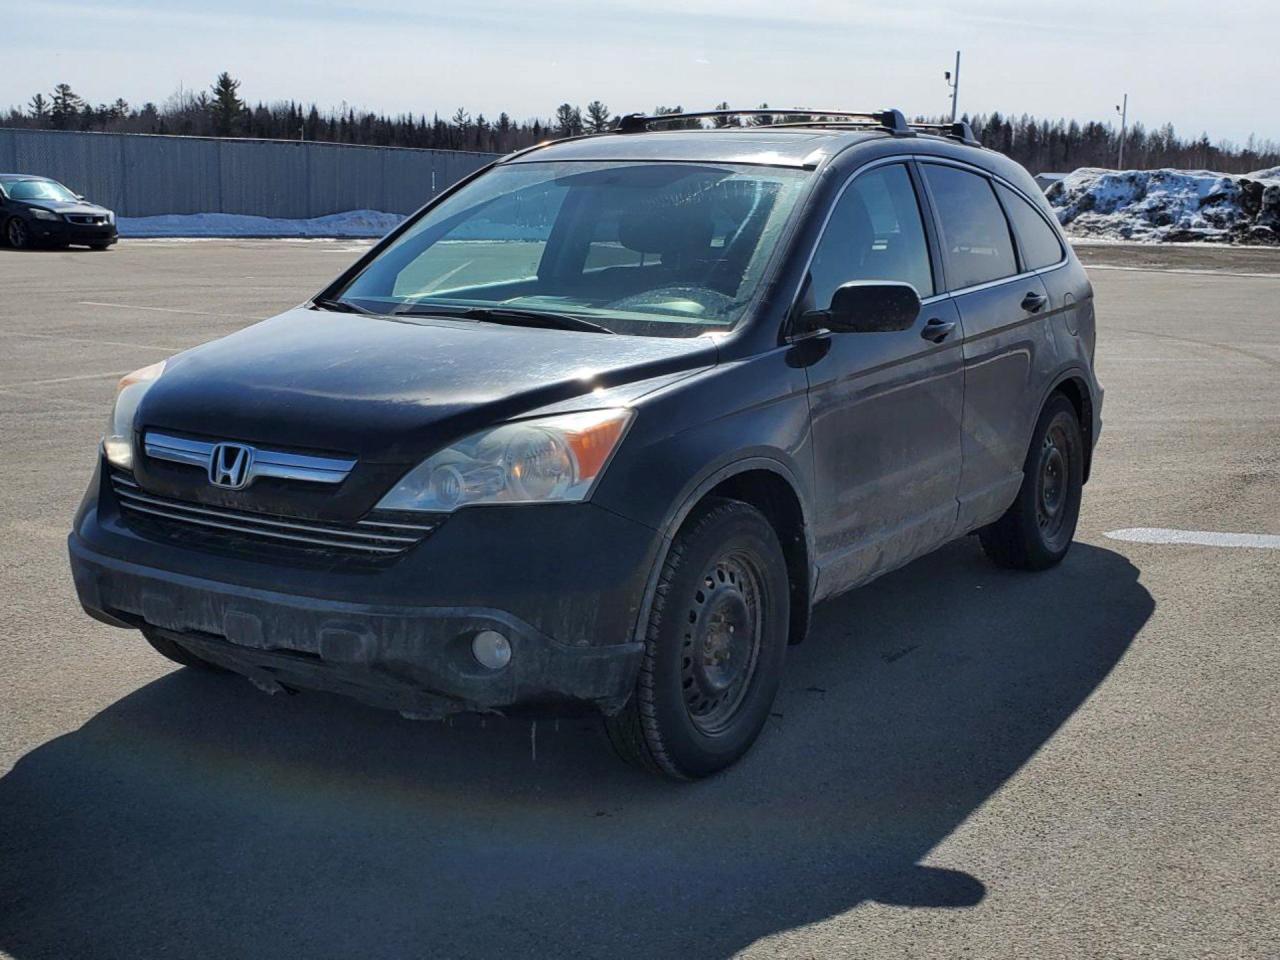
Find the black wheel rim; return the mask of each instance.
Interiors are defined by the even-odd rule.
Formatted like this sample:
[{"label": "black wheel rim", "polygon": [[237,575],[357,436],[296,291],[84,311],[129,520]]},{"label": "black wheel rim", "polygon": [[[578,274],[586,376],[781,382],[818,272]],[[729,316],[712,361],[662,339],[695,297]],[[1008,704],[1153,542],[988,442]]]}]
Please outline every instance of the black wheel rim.
[{"label": "black wheel rim", "polygon": [[22,221],[15,218],[10,221],[8,228],[8,238],[11,245],[16,248],[25,246],[26,236],[26,228]]},{"label": "black wheel rim", "polygon": [[692,724],[704,735],[716,737],[732,725],[751,686],[759,656],[762,627],[763,580],[755,564],[748,558],[739,554],[728,554],[712,563],[696,589],[687,611],[681,663],[682,696]]},{"label": "black wheel rim", "polygon": [[1040,451],[1037,475],[1036,504],[1038,525],[1043,539],[1047,546],[1055,549],[1069,527],[1068,521],[1071,512],[1072,484],[1072,446],[1066,424],[1054,421],[1046,432]]}]

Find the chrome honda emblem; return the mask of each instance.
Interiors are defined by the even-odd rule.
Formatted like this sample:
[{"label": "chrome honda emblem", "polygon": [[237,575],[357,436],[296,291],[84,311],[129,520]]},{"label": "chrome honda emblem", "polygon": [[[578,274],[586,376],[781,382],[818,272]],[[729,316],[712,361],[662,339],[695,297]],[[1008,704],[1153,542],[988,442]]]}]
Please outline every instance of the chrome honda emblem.
[{"label": "chrome honda emblem", "polygon": [[217,443],[210,453],[208,472],[210,482],[216,486],[236,490],[245,488],[252,479],[253,448],[246,445],[235,443]]}]

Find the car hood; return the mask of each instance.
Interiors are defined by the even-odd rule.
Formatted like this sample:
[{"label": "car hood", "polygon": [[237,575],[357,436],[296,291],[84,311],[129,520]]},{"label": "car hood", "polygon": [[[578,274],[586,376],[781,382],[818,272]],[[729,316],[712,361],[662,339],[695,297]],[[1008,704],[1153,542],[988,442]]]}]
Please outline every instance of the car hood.
[{"label": "car hood", "polygon": [[412,322],[299,308],[174,357],[141,402],[135,426],[280,448],[353,455],[365,463],[412,464],[447,443],[482,427],[598,391],[609,390],[609,403],[618,403],[618,387],[714,364],[717,350],[711,338],[683,339],[594,334],[419,317]]},{"label": "car hood", "polygon": [[104,216],[109,214],[109,210],[98,205],[82,201],[63,201],[40,199],[39,200],[21,201],[34,208],[41,208],[61,214],[70,214]]}]

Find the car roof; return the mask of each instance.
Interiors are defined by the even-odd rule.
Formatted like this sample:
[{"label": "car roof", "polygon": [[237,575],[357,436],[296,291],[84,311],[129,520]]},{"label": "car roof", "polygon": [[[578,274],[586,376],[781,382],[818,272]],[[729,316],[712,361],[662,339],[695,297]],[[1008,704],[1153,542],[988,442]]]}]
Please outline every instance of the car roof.
[{"label": "car roof", "polygon": [[25,181],[31,180],[56,182],[50,178],[37,175],[5,173],[0,173],[0,181],[8,182]]},{"label": "car roof", "polygon": [[890,138],[890,133],[876,129],[830,129],[819,127],[774,127],[666,130],[637,133],[596,135],[557,141],[516,154],[503,163],[598,160],[603,161],[697,161],[757,164],[791,167],[814,167],[830,157],[857,143]]}]

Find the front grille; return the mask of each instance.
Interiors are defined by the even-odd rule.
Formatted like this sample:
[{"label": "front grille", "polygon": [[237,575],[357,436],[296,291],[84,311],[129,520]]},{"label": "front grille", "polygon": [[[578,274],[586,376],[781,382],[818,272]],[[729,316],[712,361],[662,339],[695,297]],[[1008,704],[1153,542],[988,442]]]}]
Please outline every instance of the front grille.
[{"label": "front grille", "polygon": [[85,215],[70,214],[66,215],[69,222],[82,225],[103,225],[107,223],[107,217],[99,215]]},{"label": "front grille", "polygon": [[219,540],[244,539],[310,553],[338,551],[350,555],[390,557],[403,553],[421,541],[438,526],[438,519],[409,520],[380,518],[375,514],[352,525],[268,515],[157,496],[143,491],[131,476],[113,471],[110,480],[125,520],[141,525],[147,531],[184,539],[191,533],[216,536]]}]

